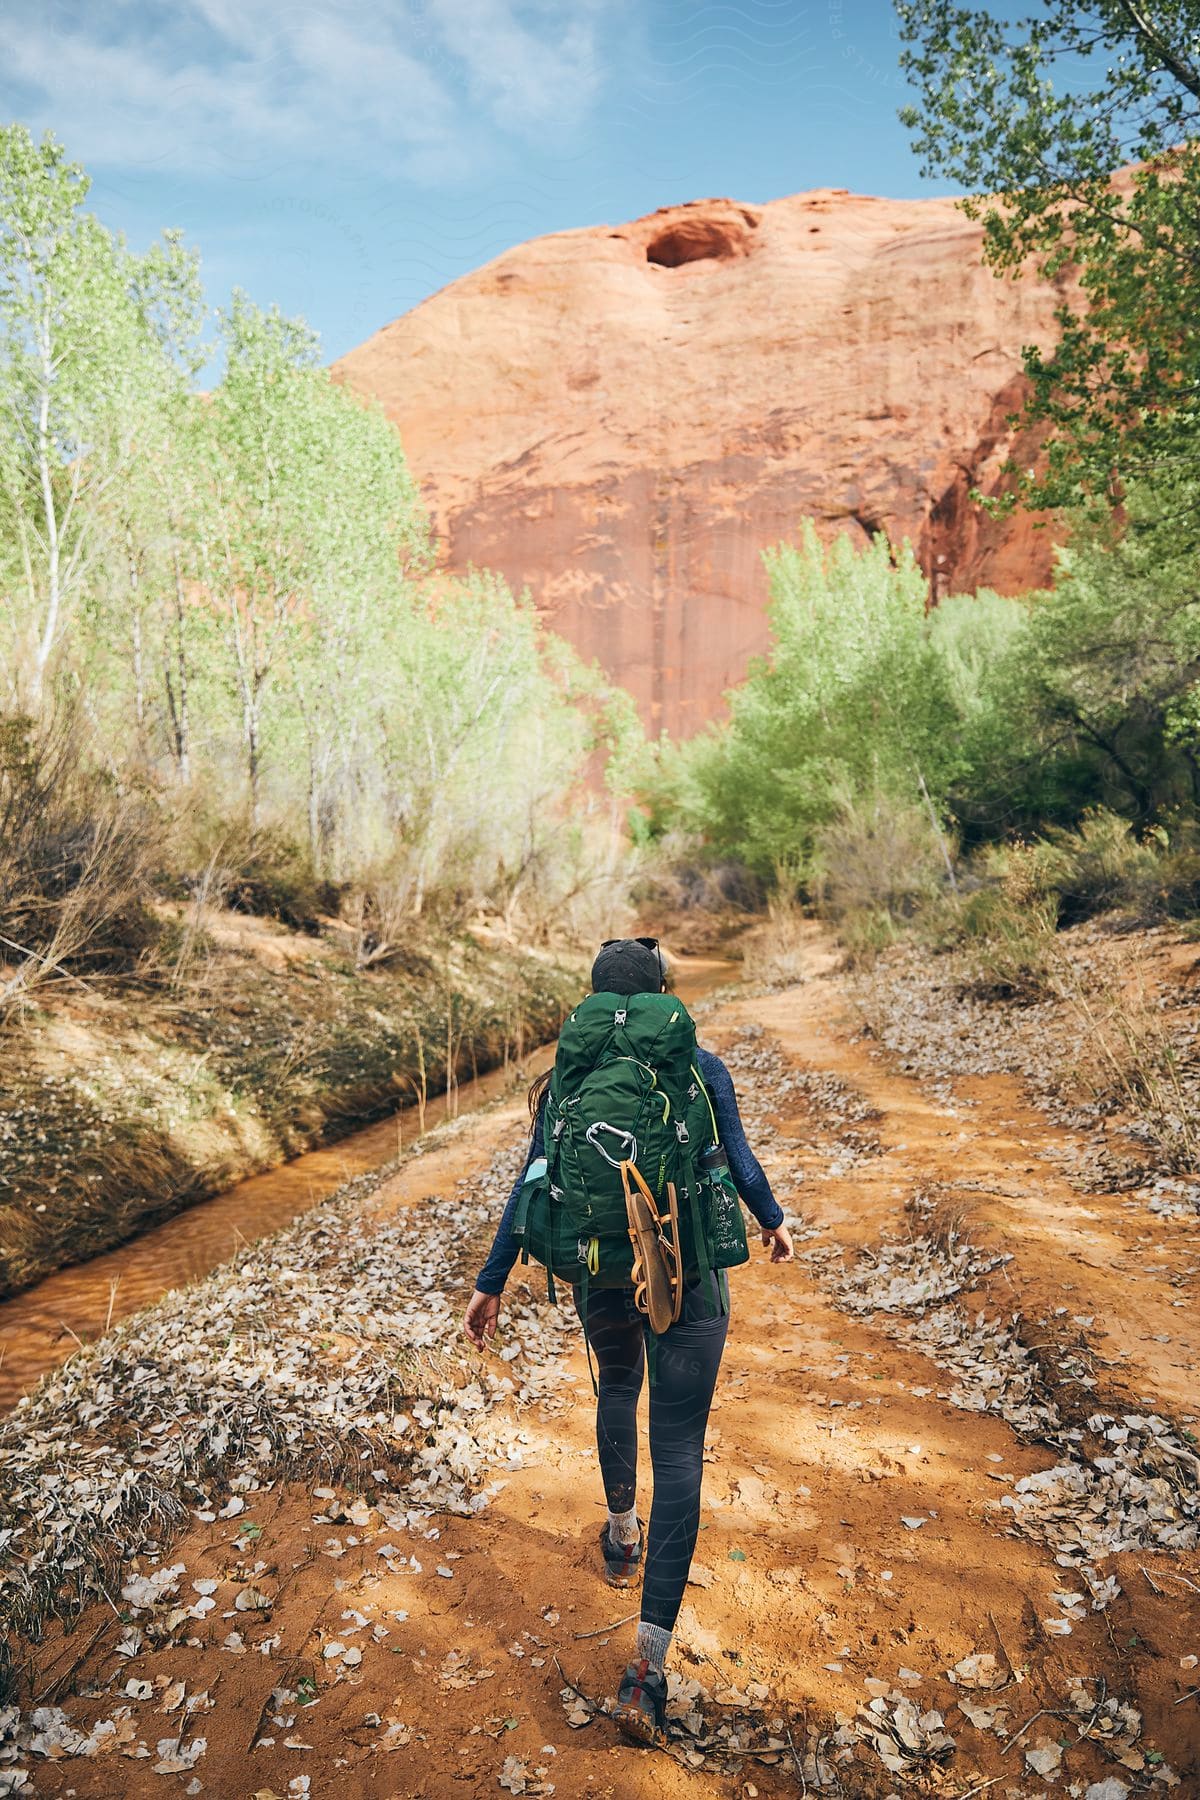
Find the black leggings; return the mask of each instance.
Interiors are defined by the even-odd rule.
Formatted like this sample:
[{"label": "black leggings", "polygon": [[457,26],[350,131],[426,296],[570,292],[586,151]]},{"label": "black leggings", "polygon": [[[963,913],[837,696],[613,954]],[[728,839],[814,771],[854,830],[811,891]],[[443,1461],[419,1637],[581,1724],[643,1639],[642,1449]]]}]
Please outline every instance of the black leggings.
[{"label": "black leggings", "polygon": [[[649,1443],[654,1482],[645,1556],[641,1619],[672,1631],[682,1600],[698,1532],[705,1430],[729,1323],[727,1310],[708,1318],[704,1286],[698,1281],[685,1288],[680,1319],[657,1339],[655,1378],[649,1389]],[[642,1385],[648,1324],[633,1306],[632,1289],[591,1288],[584,1325],[598,1365],[597,1445],[607,1503],[611,1512],[626,1512],[635,1505],[637,1462],[637,1406]],[[719,1276],[711,1274],[709,1291],[717,1305]],[[581,1319],[579,1287],[572,1292]]]}]

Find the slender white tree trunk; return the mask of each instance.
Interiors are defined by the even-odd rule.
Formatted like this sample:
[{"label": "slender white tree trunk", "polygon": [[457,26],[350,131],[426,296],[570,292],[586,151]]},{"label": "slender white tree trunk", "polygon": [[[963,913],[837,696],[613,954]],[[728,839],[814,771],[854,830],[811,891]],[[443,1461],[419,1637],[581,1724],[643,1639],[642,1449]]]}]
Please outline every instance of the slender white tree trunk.
[{"label": "slender white tree trunk", "polygon": [[145,700],[143,634],[143,623],[140,611],[135,609],[132,616],[131,629],[132,658],[135,688],[134,700],[135,718],[139,745],[143,744],[145,728]]},{"label": "slender white tree trunk", "polygon": [[230,628],[229,635],[235,661],[249,789],[250,823],[252,832],[257,830],[259,819],[260,731],[261,688],[264,676],[257,666],[252,618],[244,622],[236,586],[237,573],[230,570],[226,602]]},{"label": "slender white tree trunk", "polygon": [[140,576],[134,544],[132,528],[126,524],[125,539],[131,606],[131,640],[135,693],[135,716],[139,747],[144,754],[145,724],[145,711],[144,639],[140,587]]},{"label": "slender white tree trunk", "polygon": [[49,319],[48,299],[42,317],[38,339],[41,371],[41,389],[38,407],[37,445],[39,476],[45,517],[47,586],[46,613],[35,656],[32,686],[32,698],[35,705],[40,704],[46,669],[52,654],[58,630],[61,607],[61,554],[58,517],[54,492],[50,427],[50,406],[54,374]]},{"label": "slender white tree trunk", "polygon": [[247,689],[244,704],[244,726],[247,750],[247,766],[249,786],[250,826],[252,834],[257,832],[259,824],[260,770],[260,698],[258,692],[252,693]]},{"label": "slender white tree trunk", "polygon": [[190,708],[188,666],[186,650],[183,581],[177,546],[173,551],[175,634],[174,657],[175,663],[174,682],[168,658],[164,671],[171,714],[179,780],[184,787],[190,783]]}]

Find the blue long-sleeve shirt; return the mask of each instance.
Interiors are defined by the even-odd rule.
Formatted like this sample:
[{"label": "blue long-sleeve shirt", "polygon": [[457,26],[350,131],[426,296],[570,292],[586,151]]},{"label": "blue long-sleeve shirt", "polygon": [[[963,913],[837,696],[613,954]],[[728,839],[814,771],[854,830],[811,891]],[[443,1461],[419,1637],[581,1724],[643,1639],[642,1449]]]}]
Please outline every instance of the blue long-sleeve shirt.
[{"label": "blue long-sleeve shirt", "polygon": [[[697,1064],[713,1105],[720,1142],[725,1150],[735,1188],[763,1229],[773,1230],[783,1222],[784,1212],[772,1193],[767,1177],[745,1138],[732,1079],[723,1061],[713,1053],[697,1047]],[[521,1188],[532,1162],[544,1154],[543,1131],[545,1096],[531,1132],[529,1152],[504,1209],[489,1255],[475,1283],[478,1291],[499,1296],[521,1250],[512,1237],[511,1226]]]}]

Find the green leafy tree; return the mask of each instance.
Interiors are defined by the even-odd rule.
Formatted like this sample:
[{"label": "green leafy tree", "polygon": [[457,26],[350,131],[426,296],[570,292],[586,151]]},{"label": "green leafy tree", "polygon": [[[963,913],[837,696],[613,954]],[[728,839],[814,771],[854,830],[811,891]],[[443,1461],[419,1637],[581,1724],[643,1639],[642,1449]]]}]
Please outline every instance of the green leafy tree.
[{"label": "green leafy tree", "polygon": [[[1078,283],[1079,299],[1066,295],[1058,314],[1061,337],[1051,352],[1027,348],[1023,359],[1032,386],[1028,414],[1048,427],[1048,463],[1041,475],[1019,470],[1023,495],[1038,505],[1083,504],[1101,515],[1131,480],[1184,471],[1193,462],[1200,394],[1200,140],[1200,5],[1194,0],[1090,0],[1044,0],[1039,11],[1016,20],[939,0],[898,0],[904,67],[920,93],[920,104],[902,111],[928,173],[951,178],[977,195],[961,202],[968,215],[983,222],[985,256],[997,274],[1017,279],[1028,266]],[[1200,517],[1142,508],[1141,525],[1200,534]]]},{"label": "green leafy tree", "polygon": [[307,775],[306,812],[309,849],[315,867],[336,876],[354,852],[352,820],[361,792],[360,762],[371,740],[379,693],[379,672],[403,643],[418,604],[415,585],[432,559],[427,520],[398,436],[378,407],[368,407],[320,370],[313,370],[300,383],[306,460],[312,467],[293,471],[311,484],[309,532],[301,577],[303,602],[286,645],[285,698],[294,704]]},{"label": "green leafy tree", "polygon": [[202,583],[221,613],[241,729],[243,764],[251,825],[259,823],[268,704],[279,681],[288,638],[302,606],[307,557],[316,523],[304,377],[314,370],[318,357],[316,337],[301,320],[288,320],[276,307],[264,312],[239,290],[218,318],[226,368],[207,412],[206,450],[211,488],[206,516],[198,521]]},{"label": "green leafy tree", "polygon": [[83,207],[89,180],[49,133],[37,144],[21,124],[0,129],[0,390],[5,408],[0,465],[9,553],[5,571],[14,700],[37,709],[51,665],[87,583],[90,560],[101,549],[98,525],[103,501],[128,470],[135,456],[138,414],[125,405],[135,370],[152,353],[135,295],[135,260]]},{"label": "green leafy tree", "polygon": [[515,598],[501,578],[478,573],[465,580],[433,585],[390,658],[385,695],[386,725],[381,754],[413,911],[420,912],[449,872],[471,890],[502,883],[506,862],[523,861],[528,844],[542,839],[536,816],[538,797],[561,788],[565,769],[552,741],[569,717],[565,706],[557,706],[542,661],[542,632],[528,597]]},{"label": "green leafy tree", "polygon": [[970,721],[990,705],[994,692],[994,671],[1004,660],[1021,656],[1029,620],[1029,605],[1025,599],[1002,596],[988,589],[971,594],[946,595],[929,615],[930,640],[942,664],[951,699],[960,721]]},{"label": "green leafy tree", "polygon": [[170,750],[179,780],[189,782],[192,762],[191,704],[196,626],[205,613],[188,599],[189,576],[194,587],[197,572],[187,524],[194,506],[198,471],[195,381],[207,354],[202,335],[207,313],[200,277],[198,253],[186,249],[178,232],[168,230],[139,264],[135,295],[142,321],[159,349],[157,376],[148,404],[141,409],[139,471],[142,475],[143,554],[148,563],[153,589],[154,655]]},{"label": "green leafy tree", "polygon": [[824,548],[809,520],[798,545],[780,545],[764,555],[770,579],[771,651],[751,667],[744,685],[730,693],[730,725],[688,749],[674,770],[674,802],[720,849],[736,854],[764,876],[781,867],[807,868],[816,832],[848,802],[868,798],[938,809],[957,768],[953,736],[947,729],[953,709],[945,668],[931,644],[926,611],[927,584],[907,542],[894,560],[882,535],[861,551],[845,535]]},{"label": "green leafy tree", "polygon": [[141,259],[128,259],[129,288],[142,333],[134,351],[109,376],[134,447],[119,481],[106,486],[97,523],[100,547],[91,572],[85,604],[92,616],[88,655],[96,686],[109,713],[132,713],[137,749],[143,764],[154,766],[165,744],[179,780],[190,779],[195,644],[207,617],[195,600],[196,565],[189,532],[198,476],[197,400],[191,388],[206,354],[201,335],[206,315],[196,253],[185,248],[178,232],[169,232]]},{"label": "green leafy tree", "polygon": [[1195,589],[1194,552],[1137,527],[1164,502],[1161,484],[1150,494],[1133,487],[1125,503],[1133,530],[1084,532],[1059,558],[1054,590],[1009,603],[1015,612],[1007,643],[999,639],[961,724],[965,773],[952,795],[955,810],[970,831],[991,837],[1014,828],[1036,829],[1046,822],[1074,824],[1086,809],[1103,806],[1144,824],[1177,807],[1200,804],[1200,741],[1195,728],[1200,677],[1200,598]]},{"label": "green leafy tree", "polygon": [[429,562],[428,526],[399,439],[378,409],[368,408],[317,365],[317,339],[304,323],[258,307],[239,291],[219,320],[227,366],[207,412],[211,518],[202,530],[200,574],[221,609],[240,719],[251,816],[258,818],[267,733],[273,728],[287,748],[298,727],[308,771],[307,811],[312,849],[319,860],[331,832],[337,769],[355,760],[355,736],[366,705],[362,678],[405,632],[404,582]]}]

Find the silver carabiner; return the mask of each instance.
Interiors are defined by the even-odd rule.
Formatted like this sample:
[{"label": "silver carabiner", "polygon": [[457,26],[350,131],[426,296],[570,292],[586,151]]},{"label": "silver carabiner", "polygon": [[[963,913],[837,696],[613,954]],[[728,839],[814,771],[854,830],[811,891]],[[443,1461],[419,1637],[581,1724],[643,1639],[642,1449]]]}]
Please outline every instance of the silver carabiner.
[{"label": "silver carabiner", "polygon": [[[633,1134],[602,1121],[597,1121],[586,1130],[585,1137],[595,1151],[615,1169],[619,1169],[621,1162],[625,1160],[636,1163],[638,1154],[637,1141]],[[611,1134],[629,1146],[627,1157],[613,1158],[597,1139],[597,1135],[602,1132]]]}]

